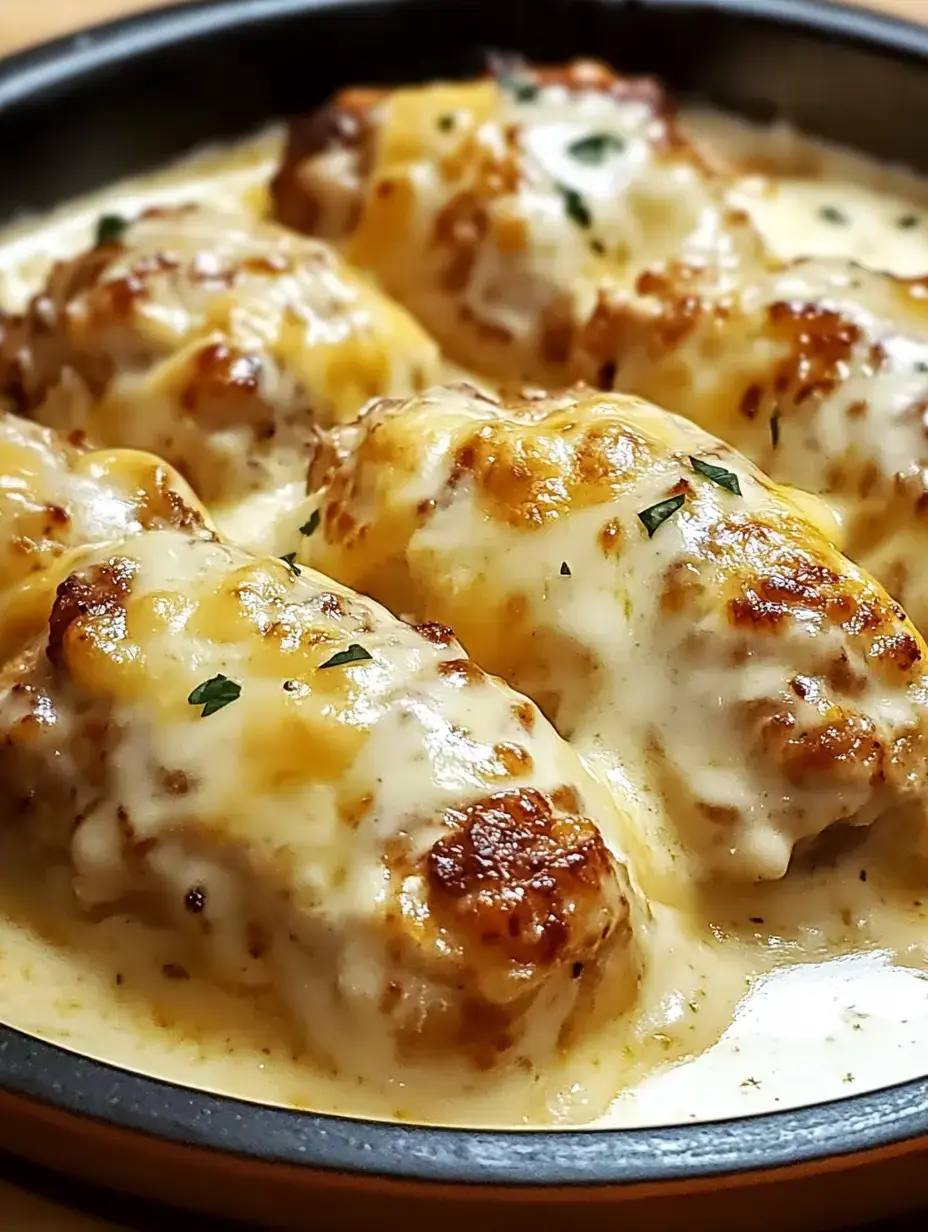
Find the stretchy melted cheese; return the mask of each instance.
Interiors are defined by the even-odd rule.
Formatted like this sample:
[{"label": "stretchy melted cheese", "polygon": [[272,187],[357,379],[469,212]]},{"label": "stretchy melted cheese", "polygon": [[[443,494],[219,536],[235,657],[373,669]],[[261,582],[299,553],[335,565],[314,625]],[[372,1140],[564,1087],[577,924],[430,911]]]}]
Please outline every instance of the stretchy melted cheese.
[{"label": "stretchy melted cheese", "polygon": [[665,825],[647,840],[649,860],[659,863],[678,846],[695,854],[704,873],[755,879],[783,876],[795,845],[840,821],[863,826],[902,807],[925,807],[925,646],[902,612],[874,582],[840,555],[788,497],[737,453],[685,421],[625,396],[591,394],[503,406],[462,386],[371,409],[358,426],[347,429],[324,494],[320,530],[306,541],[314,565],[406,612],[451,623],[475,660],[533,697],[565,736],[587,754],[617,759],[622,772],[658,797]]},{"label": "stretchy melted cheese", "polygon": [[71,860],[78,899],[97,912],[123,910],[168,920],[202,952],[213,978],[233,986],[270,987],[291,1013],[317,1062],[343,1075],[386,1081],[405,1071],[464,1082],[468,1071],[504,1066],[529,1077],[593,1023],[611,1020],[633,1001],[639,975],[624,871],[607,846],[619,826],[612,798],[529,702],[477,668],[441,626],[411,627],[317,575],[176,532],[152,532],[87,556],[58,588],[45,636],[6,668],[0,700],[0,781],[7,818],[23,837]]},{"label": "stretchy melted cheese", "polygon": [[0,355],[4,389],[20,409],[70,433],[80,432],[96,443],[151,449],[177,466],[206,501],[219,503],[302,478],[311,426],[349,419],[372,395],[413,392],[437,377],[438,350],[408,316],[368,285],[325,246],[233,214],[181,208],[148,212],[115,237],[56,267],[24,315],[5,319]]}]

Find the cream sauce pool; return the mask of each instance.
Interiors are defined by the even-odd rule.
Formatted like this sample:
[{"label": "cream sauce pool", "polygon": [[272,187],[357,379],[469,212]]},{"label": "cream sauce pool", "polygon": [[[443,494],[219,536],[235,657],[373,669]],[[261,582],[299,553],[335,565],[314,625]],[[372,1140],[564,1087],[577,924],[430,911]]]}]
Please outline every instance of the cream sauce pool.
[{"label": "cream sauce pool", "polygon": [[[928,1046],[928,886],[906,883],[898,858],[907,840],[886,828],[854,837],[852,849],[818,852],[818,863],[795,867],[785,881],[706,903],[656,905],[648,934],[648,972],[636,1012],[571,1056],[570,1071],[539,1076],[537,1100],[515,1104],[505,1089],[463,1091],[442,1117],[450,1124],[595,1127],[672,1124],[799,1106],[869,1090],[921,1075]],[[116,1065],[195,1087],[262,1102],[362,1116],[428,1120],[399,1082],[378,1091],[320,1072],[294,1050],[293,1036],[273,1004],[223,991],[197,975],[177,980],[170,934],[119,916],[93,923],[62,907],[70,898],[63,871],[23,867],[23,856],[0,847],[0,1019],[20,1030]],[[783,255],[844,255],[902,275],[928,274],[928,187],[913,176],[804,141],[784,129],[763,134],[715,113],[692,112],[683,120],[740,171],[733,200],[751,213],[774,249]],[[53,260],[87,246],[101,212],[132,214],[147,205],[194,199],[227,208],[265,211],[267,182],[280,147],[280,133],[270,130],[225,151],[208,151],[155,175],[112,188],[0,233],[0,304],[17,309],[40,284]],[[272,523],[279,506],[264,496],[259,503],[218,515],[227,536],[247,545],[255,527]],[[298,494],[288,491],[279,502],[291,506]]]}]

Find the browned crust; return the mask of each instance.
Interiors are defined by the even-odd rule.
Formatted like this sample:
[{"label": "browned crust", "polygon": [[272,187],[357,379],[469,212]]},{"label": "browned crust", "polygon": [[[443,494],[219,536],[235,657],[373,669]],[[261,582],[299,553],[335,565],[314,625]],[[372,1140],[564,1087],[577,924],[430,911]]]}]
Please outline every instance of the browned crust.
[{"label": "browned crust", "polygon": [[[786,622],[808,613],[822,617],[827,625],[840,627],[846,637],[858,642],[870,663],[895,672],[908,673],[920,663],[922,655],[918,640],[909,629],[902,609],[871,586],[849,580],[807,554],[787,547],[771,554],[763,572],[738,577],[738,591],[728,601],[729,618],[734,626],[775,633]],[[760,523],[744,530],[756,544],[758,537],[769,537],[772,532]],[[729,527],[720,526],[720,537],[730,538]]]},{"label": "browned crust", "polygon": [[125,603],[136,568],[135,563],[125,558],[116,557],[111,560],[94,566],[85,572],[72,574],[59,585],[49,620],[49,632],[46,654],[52,665],[59,666],[65,661],[68,643],[81,638],[87,623],[107,618],[125,631]]},{"label": "browned crust", "polygon": [[200,421],[207,421],[211,427],[218,428],[255,420],[253,425],[258,436],[265,439],[274,433],[273,419],[261,397],[261,362],[258,357],[220,342],[212,342],[201,348],[192,358],[187,379],[180,392],[181,403],[185,410]]},{"label": "browned crust", "polygon": [[430,905],[437,923],[465,941],[465,949],[475,946],[496,951],[501,963],[546,968],[605,941],[617,925],[616,906],[621,898],[613,860],[593,823],[578,815],[557,815],[551,799],[533,788],[487,796],[464,809],[450,809],[444,816],[450,831],[437,841],[424,859]]},{"label": "browned crust", "polygon": [[[338,241],[353,232],[361,217],[366,189],[375,161],[377,129],[373,111],[390,93],[380,89],[352,89],[341,92],[319,109],[291,121],[281,162],[270,186],[275,218],[298,231]],[[618,100],[642,102],[662,123],[655,128],[655,142],[662,149],[686,149],[708,176],[712,170],[687,143],[677,127],[672,101],[656,78],[619,76],[606,66],[591,60],[575,60],[563,65],[532,66],[515,59],[497,57],[487,75],[500,78],[511,74],[541,87],[562,87],[572,92],[598,91]],[[484,197],[467,191],[452,200],[435,223],[435,243],[449,245],[453,238],[453,253],[444,275],[445,286],[452,291],[466,284],[477,243],[486,227]],[[310,168],[315,159],[335,151],[343,152],[351,166],[347,174],[357,183],[357,192],[348,209],[341,212],[334,232]],[[492,170],[489,196],[515,189],[516,161],[509,156]],[[564,348],[563,329],[549,336],[548,347],[558,352]],[[514,141],[515,131],[506,137]]]},{"label": "browned crust", "polygon": [[[307,161],[337,148],[353,158],[359,183],[366,179],[373,164],[374,129],[371,118],[372,109],[383,95],[383,91],[358,89],[343,92],[318,110],[293,119],[288,128],[287,140],[280,165],[270,184],[270,191],[275,217],[287,226],[306,234],[317,234],[322,216],[320,199],[302,173]],[[359,221],[363,196],[359,193],[354,210],[345,215],[344,235],[350,233]],[[331,239],[342,238],[336,235],[327,235]]]}]

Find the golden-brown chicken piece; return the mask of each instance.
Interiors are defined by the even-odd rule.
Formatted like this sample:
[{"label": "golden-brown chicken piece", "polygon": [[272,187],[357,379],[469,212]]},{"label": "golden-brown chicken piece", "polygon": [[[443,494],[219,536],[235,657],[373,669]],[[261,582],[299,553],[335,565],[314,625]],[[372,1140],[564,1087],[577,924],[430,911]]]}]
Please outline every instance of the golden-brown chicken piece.
[{"label": "golden-brown chicken piece", "polygon": [[0,386],[18,409],[71,434],[82,433],[95,444],[129,446],[154,451],[182,471],[205,501],[220,504],[301,478],[312,424],[326,425],[353,416],[369,397],[421,389],[437,376],[437,348],[413,321],[352,271],[327,246],[242,217],[193,208],[150,211],[72,261],[60,263],[24,315],[5,318],[0,345]]},{"label": "golden-brown chicken piece", "polygon": [[727,204],[727,181],[675,128],[670,104],[653,83],[618,77],[599,65],[573,64],[559,70],[524,67],[501,80],[383,92],[346,92],[313,118],[295,122],[276,184],[277,214],[294,227],[332,236],[431,328],[450,352],[489,376],[526,378],[550,387],[577,379],[639,395],[680,413],[735,445],[777,480],[824,495],[845,519],[845,551],[877,576],[920,627],[928,629],[928,585],[913,564],[928,548],[928,297],[924,280],[905,281],[837,259],[782,263],[771,257],[747,216]]},{"label": "golden-brown chicken piece", "polygon": [[586,392],[549,401],[500,403],[462,387],[449,387],[406,402],[375,404],[357,425],[341,430],[336,452],[326,461],[320,521],[303,550],[316,567],[414,617],[448,622],[476,661],[532,697],[580,752],[610,765],[615,783],[634,781],[652,802],[651,860],[689,854],[699,877],[778,878],[785,872],[795,846],[839,822],[859,825],[925,806],[928,721],[924,642],[880,586],[842,556],[793,499],[732,449],[683,420],[630,397]]},{"label": "golden-brown chicken piece", "polygon": [[88,907],[147,913],[170,922],[214,978],[239,986],[270,987],[289,1009],[310,1049],[342,1073],[378,1083],[423,1078],[425,1095],[448,1077],[456,1089],[486,1069],[514,1073],[552,1062],[569,1040],[624,1011],[635,999],[639,968],[624,867],[611,852],[620,816],[613,798],[531,704],[467,659],[447,628],[406,625],[372,602],[296,566],[166,530],[135,537],[105,551],[90,552],[50,597],[45,634],[5,670],[0,691],[0,794],[25,843],[40,843],[73,865],[76,893]]},{"label": "golden-brown chicken piece", "polygon": [[742,243],[755,243],[745,216],[727,206],[722,183],[676,129],[670,103],[652,79],[622,78],[596,63],[575,62],[561,68],[514,67],[482,81],[386,91],[345,91],[321,112],[293,124],[283,162],[272,187],[278,218],[295,228],[338,241],[350,261],[373,271],[382,286],[415,314],[456,361],[489,376],[561,385],[579,375],[577,344],[605,286],[632,291],[639,274],[671,253],[711,268],[712,285],[721,287]]},{"label": "golden-brown chicken piece", "polygon": [[922,629],[928,630],[928,581],[918,562],[928,549],[928,289],[923,280],[903,280],[837,260],[810,260],[756,274],[732,297],[693,296],[680,276],[654,276],[641,285],[648,294],[634,306],[604,298],[587,332],[592,372],[606,362],[615,363],[614,384],[678,410],[744,452],[774,478],[824,495],[844,520],[843,546],[849,555],[876,575]]}]

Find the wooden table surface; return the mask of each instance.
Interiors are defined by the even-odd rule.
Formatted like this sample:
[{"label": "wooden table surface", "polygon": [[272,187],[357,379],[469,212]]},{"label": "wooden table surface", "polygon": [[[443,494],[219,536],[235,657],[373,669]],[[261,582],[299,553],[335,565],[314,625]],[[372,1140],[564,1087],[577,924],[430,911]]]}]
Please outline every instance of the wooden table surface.
[{"label": "wooden table surface", "polygon": [[[0,1156],[0,1228],[18,1232],[123,1232],[161,1232],[166,1226],[181,1229],[187,1226],[187,1219],[121,1198],[103,1194],[88,1187],[65,1185],[45,1172]],[[84,26],[148,8],[163,7],[180,0],[0,0],[0,55]],[[869,6],[913,20],[928,21],[928,0],[870,0]],[[922,1232],[928,1224],[928,1215],[883,1227],[878,1232]],[[200,1218],[188,1222],[200,1232],[221,1232],[220,1225]]]},{"label": "wooden table surface", "polygon": [[[163,7],[179,0],[0,0],[0,54],[73,29],[146,8]],[[928,0],[857,0],[861,3],[914,20],[928,20]]]}]

